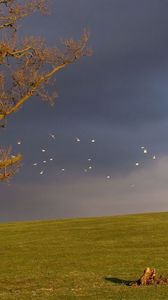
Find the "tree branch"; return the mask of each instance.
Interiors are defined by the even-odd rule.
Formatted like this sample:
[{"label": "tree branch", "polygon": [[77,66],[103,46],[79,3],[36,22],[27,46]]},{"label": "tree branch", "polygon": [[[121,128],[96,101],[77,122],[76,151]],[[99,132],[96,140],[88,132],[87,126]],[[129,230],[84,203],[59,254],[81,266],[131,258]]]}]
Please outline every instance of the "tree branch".
[{"label": "tree branch", "polygon": [[42,77],[35,83],[33,88],[17,102],[16,105],[11,108],[6,112],[2,114],[0,114],[0,120],[2,120],[8,116],[9,115],[17,111],[30,97],[36,93],[38,87],[48,80],[49,79],[57,72],[64,68],[67,65],[71,63],[69,62],[67,63],[63,63],[63,64],[56,67],[51,71]]},{"label": "tree branch", "polygon": [[21,154],[17,154],[19,155],[3,160],[4,161],[0,161],[0,169],[2,169],[6,168],[10,166],[12,166],[17,163],[21,161],[22,160],[22,156]]}]

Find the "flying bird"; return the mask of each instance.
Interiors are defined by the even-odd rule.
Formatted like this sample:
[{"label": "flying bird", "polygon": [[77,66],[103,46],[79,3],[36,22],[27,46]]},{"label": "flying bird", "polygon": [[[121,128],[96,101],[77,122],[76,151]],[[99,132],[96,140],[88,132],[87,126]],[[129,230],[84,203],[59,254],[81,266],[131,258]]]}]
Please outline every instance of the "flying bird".
[{"label": "flying bird", "polygon": [[76,142],[80,142],[80,138],[76,137]]},{"label": "flying bird", "polygon": [[49,136],[53,139],[55,139],[55,135],[50,133]]}]

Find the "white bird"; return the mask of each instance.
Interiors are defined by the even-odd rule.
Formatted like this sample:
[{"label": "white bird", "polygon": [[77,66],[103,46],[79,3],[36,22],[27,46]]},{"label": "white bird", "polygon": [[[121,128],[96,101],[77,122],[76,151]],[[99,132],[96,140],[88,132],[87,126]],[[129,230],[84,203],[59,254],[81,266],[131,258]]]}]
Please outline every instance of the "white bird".
[{"label": "white bird", "polygon": [[110,179],[112,177],[108,175],[108,176],[105,177],[108,179]]},{"label": "white bird", "polygon": [[139,166],[139,163],[137,161],[135,165],[138,166]]},{"label": "white bird", "polygon": [[92,139],[91,142],[94,143],[95,143],[95,139]]},{"label": "white bird", "polygon": [[91,161],[93,159],[89,158],[88,157],[88,161]]},{"label": "white bird", "polygon": [[44,160],[43,163],[46,163],[46,160]]},{"label": "white bird", "polygon": [[42,171],[44,170],[40,171],[40,175],[43,175],[44,171]]},{"label": "white bird", "polygon": [[66,170],[63,168],[60,170],[64,172]]},{"label": "white bird", "polygon": [[45,149],[41,149],[42,153],[43,152],[47,151]]},{"label": "white bird", "polygon": [[143,153],[144,151],[144,154],[146,154],[148,153],[147,149],[144,149]]},{"label": "white bird", "polygon": [[80,142],[80,138],[76,137],[76,142]]},{"label": "white bird", "polygon": [[92,166],[87,167],[90,169],[92,169]]},{"label": "white bird", "polygon": [[157,159],[156,158],[155,154],[153,157],[153,160]]},{"label": "white bird", "polygon": [[50,133],[49,136],[53,139],[55,139],[55,135]]},{"label": "white bird", "polygon": [[21,143],[21,141],[18,141],[17,144],[20,145]]},{"label": "white bird", "polygon": [[50,161],[53,161],[53,158],[50,158]]},{"label": "white bird", "polygon": [[141,145],[141,149],[144,149],[146,147],[142,146]]},{"label": "white bird", "polygon": [[37,163],[33,163],[33,166],[37,166]]}]

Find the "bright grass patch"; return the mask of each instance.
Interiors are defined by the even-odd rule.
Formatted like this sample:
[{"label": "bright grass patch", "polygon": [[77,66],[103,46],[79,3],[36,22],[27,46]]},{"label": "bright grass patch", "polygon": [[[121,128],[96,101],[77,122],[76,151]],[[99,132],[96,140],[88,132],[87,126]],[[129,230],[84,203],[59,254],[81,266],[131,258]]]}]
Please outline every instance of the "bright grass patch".
[{"label": "bright grass patch", "polygon": [[106,299],[125,300],[129,299],[136,300],[168,300],[168,286],[147,286],[135,287],[126,286],[125,282],[138,279],[147,265],[156,268],[160,274],[168,276],[168,213],[156,213],[149,214],[97,218],[75,219],[56,221],[31,222],[0,224],[0,300],[57,300],[72,299],[101,300]]}]

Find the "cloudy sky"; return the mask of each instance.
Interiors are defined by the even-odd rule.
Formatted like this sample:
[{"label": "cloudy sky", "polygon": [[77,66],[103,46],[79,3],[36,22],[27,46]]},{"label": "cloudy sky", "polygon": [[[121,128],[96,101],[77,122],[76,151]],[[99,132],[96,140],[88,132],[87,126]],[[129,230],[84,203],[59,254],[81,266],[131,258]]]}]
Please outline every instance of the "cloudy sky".
[{"label": "cloudy sky", "polygon": [[[0,203],[0,221],[48,219],[110,215],[141,212],[162,211],[168,210],[168,58],[168,0],[53,0],[52,15],[45,17],[35,16],[28,19],[22,24],[21,33],[26,34],[45,37],[50,45],[59,45],[60,39],[70,37],[79,38],[84,28],[88,28],[91,32],[90,45],[94,51],[94,56],[82,59],[56,75],[55,88],[59,95],[54,108],[34,97],[26,103],[20,111],[9,118],[8,127],[1,134],[1,144],[6,145],[13,145],[13,153],[22,152],[24,156],[24,164],[19,173],[9,184],[1,184]],[[144,153],[141,147],[145,147],[148,153]],[[76,137],[80,138],[80,142],[76,142]],[[55,139],[48,135],[55,134]],[[32,166],[36,161],[38,166]],[[21,140],[21,145],[16,144]],[[41,149],[47,150],[42,153]],[[95,143],[90,142],[94,139]]]}]

